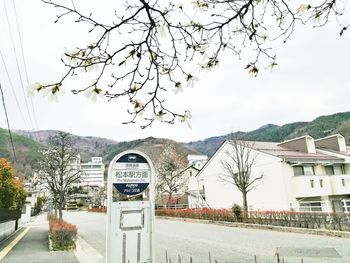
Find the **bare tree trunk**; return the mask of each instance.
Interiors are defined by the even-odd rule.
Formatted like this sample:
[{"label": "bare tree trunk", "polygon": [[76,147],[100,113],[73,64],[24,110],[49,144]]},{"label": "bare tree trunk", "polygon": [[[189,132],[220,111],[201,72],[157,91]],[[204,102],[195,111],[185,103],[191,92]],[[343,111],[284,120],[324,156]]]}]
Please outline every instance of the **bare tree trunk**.
[{"label": "bare tree trunk", "polygon": [[62,209],[63,211],[64,201],[64,197],[62,193],[61,193],[59,197],[59,208],[58,206],[59,214],[59,220],[62,220],[63,218],[63,213]]},{"label": "bare tree trunk", "polygon": [[243,219],[245,222],[248,216],[248,207],[247,196],[247,192],[245,191],[242,192],[243,202]]},{"label": "bare tree trunk", "polygon": [[167,203],[167,207],[170,208],[171,204],[172,196],[172,192],[169,192],[168,202]]}]

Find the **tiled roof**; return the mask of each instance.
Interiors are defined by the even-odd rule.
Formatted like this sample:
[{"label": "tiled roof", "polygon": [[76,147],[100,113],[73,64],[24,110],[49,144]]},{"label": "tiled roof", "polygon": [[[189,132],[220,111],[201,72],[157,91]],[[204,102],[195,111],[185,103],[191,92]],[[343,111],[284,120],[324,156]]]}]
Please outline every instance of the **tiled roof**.
[{"label": "tiled roof", "polygon": [[258,142],[249,142],[252,148],[265,153],[267,154],[293,161],[293,160],[298,161],[298,160],[303,161],[308,161],[306,160],[315,161],[339,161],[339,162],[343,161],[343,159],[328,155],[319,152],[313,153],[309,153],[293,150],[286,147],[284,147],[277,145],[280,143],[268,142],[262,142],[256,141]]}]

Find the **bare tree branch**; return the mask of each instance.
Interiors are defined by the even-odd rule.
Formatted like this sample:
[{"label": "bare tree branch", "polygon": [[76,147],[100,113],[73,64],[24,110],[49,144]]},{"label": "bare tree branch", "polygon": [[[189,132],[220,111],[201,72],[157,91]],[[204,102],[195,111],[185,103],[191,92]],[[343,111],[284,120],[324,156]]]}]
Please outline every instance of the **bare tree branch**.
[{"label": "bare tree branch", "polygon": [[229,148],[226,152],[226,158],[221,160],[221,164],[223,169],[224,169],[224,173],[220,175],[219,179],[224,182],[232,184],[242,193],[243,201],[243,207],[245,211],[247,211],[248,205],[247,198],[247,194],[255,187],[255,183],[263,178],[263,174],[256,176],[252,174],[252,168],[256,162],[257,154],[253,150],[254,145],[252,142],[244,141],[237,140],[233,138],[228,139]]},{"label": "bare tree branch", "polygon": [[100,95],[110,100],[125,98],[129,103],[127,113],[131,116],[124,124],[140,122],[142,128],[148,127],[158,120],[172,125],[175,121],[187,122],[191,117],[189,109],[180,114],[168,106],[165,99],[167,93],[172,90],[176,93],[181,92],[187,86],[192,87],[198,78],[192,73],[193,66],[199,64],[200,70],[211,70],[217,66],[221,57],[229,52],[241,58],[244,50],[251,50],[256,54],[245,63],[245,69],[253,76],[257,76],[261,65],[271,69],[277,65],[277,58],[270,46],[272,42],[278,40],[285,42],[291,38],[297,24],[305,24],[311,21],[315,23],[315,27],[322,27],[334,17],[341,28],[340,35],[344,33],[349,26],[339,21],[345,6],[335,0],[320,0],[311,5],[301,1],[269,0],[203,0],[187,1],[183,4],[176,4],[171,0],[160,1],[156,0],[123,0],[124,10],[120,7],[115,12],[115,21],[109,24],[94,18],[92,14],[85,14],[77,10],[74,4],[66,6],[55,0],[42,0],[43,2],[56,8],[60,12],[55,23],[68,16],[74,17],[76,23],[88,24],[91,28],[88,32],[94,35],[94,41],[65,54],[62,61],[67,70],[65,74],[55,82],[50,84],[39,84],[32,87],[38,91],[45,91],[53,95],[57,95],[66,81],[79,75],[88,73],[92,81],[73,90],[74,95],[82,93],[93,98]]},{"label": "bare tree branch", "polygon": [[53,200],[59,211],[59,218],[62,219],[62,211],[64,207],[68,190],[74,183],[78,183],[80,178],[81,172],[80,166],[75,165],[75,161],[77,157],[77,153],[72,148],[72,143],[69,133],[59,132],[58,134],[50,138],[50,148],[42,150],[42,157],[39,166],[39,179],[50,191],[53,196]]}]

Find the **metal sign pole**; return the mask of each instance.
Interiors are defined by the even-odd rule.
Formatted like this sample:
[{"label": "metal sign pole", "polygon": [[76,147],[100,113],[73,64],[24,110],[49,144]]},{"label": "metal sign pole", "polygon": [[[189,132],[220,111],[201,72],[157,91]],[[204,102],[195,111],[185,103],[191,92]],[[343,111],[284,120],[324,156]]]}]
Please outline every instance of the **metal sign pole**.
[{"label": "metal sign pole", "polygon": [[133,150],[123,152],[114,157],[109,166],[108,172],[107,197],[107,249],[106,253],[107,263],[150,263],[154,262],[153,241],[154,205],[154,169],[151,161],[149,157],[140,151]]}]

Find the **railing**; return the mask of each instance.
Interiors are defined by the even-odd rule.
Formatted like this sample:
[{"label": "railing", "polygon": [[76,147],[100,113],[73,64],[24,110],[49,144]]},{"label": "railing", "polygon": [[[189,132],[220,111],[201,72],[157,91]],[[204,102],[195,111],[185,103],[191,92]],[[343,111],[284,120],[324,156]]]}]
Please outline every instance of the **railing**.
[{"label": "railing", "polygon": [[231,222],[242,222],[254,224],[279,226],[288,227],[292,227],[314,229],[322,229],[346,231],[350,231],[350,215],[343,213],[314,213],[316,212],[309,213],[282,211],[249,211],[247,217],[243,218],[242,214],[238,215],[233,214],[230,210],[224,209],[156,209],[156,215],[160,216],[177,217],[209,220]]}]

